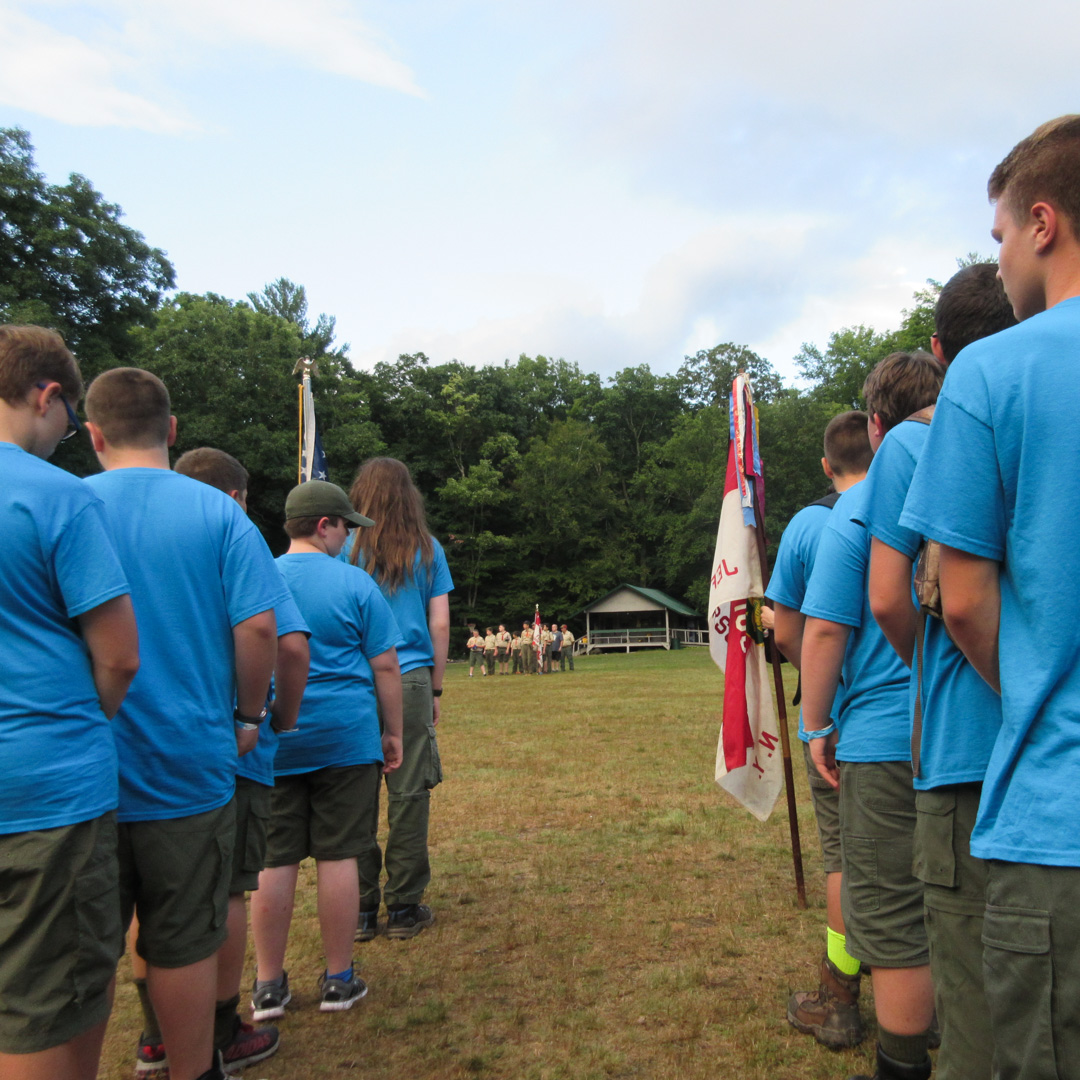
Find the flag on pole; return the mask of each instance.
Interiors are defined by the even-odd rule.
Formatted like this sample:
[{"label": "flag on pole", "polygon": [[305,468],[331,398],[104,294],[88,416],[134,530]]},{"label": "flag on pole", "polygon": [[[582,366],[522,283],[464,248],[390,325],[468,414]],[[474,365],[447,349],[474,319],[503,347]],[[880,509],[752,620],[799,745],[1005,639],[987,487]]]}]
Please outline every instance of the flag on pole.
[{"label": "flag on pole", "polygon": [[543,673],[543,648],[541,639],[543,631],[538,605],[536,605],[536,609],[534,621],[534,627],[533,646],[535,650],[537,659],[537,671]]},{"label": "flag on pole", "polygon": [[762,821],[768,819],[785,779],[779,729],[770,686],[761,615],[764,587],[757,533],[758,514],[763,514],[763,481],[757,438],[757,420],[748,379],[740,374],[734,380],[730,402],[728,463],[709,594],[709,640],[711,656],[725,676],[722,726],[715,764],[715,781]]},{"label": "flag on pole", "polygon": [[310,371],[305,367],[302,382],[302,418],[301,441],[300,481],[328,480],[328,469],[315,416]]}]

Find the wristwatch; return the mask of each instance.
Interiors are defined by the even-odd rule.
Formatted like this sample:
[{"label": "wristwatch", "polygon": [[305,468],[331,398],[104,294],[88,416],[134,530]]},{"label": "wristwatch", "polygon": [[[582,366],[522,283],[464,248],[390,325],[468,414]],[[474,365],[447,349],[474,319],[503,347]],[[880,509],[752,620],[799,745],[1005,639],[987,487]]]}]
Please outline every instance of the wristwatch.
[{"label": "wristwatch", "polygon": [[246,716],[238,708],[234,710],[234,721],[238,728],[243,731],[257,731],[267,716],[269,711],[265,704],[260,713],[255,717]]}]

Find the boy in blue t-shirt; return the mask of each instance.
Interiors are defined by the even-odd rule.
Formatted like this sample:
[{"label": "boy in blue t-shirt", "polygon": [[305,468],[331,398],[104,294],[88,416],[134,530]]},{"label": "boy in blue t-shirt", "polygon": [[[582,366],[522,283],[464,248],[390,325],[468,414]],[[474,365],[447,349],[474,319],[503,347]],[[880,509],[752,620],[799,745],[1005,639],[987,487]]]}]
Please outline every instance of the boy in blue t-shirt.
[{"label": "boy in blue t-shirt", "polygon": [[5,543],[0,565],[0,652],[3,656],[0,709],[0,1075],[38,1080],[96,1076],[111,1000],[111,985],[122,946],[116,847],[117,758],[109,723],[138,669],[138,640],[129,587],[108,534],[100,501],[81,480],[47,463],[59,442],[80,430],[72,408],[82,395],[82,379],[74,358],[56,332],[33,326],[0,326],[0,531]]},{"label": "boy in blue t-shirt", "polygon": [[[917,613],[912,594],[912,571],[924,537],[899,524],[906,497],[929,431],[927,423],[898,424],[883,440],[868,476],[866,524],[872,536],[869,585],[871,612],[904,663],[912,668],[910,696],[917,819],[914,850],[915,875],[924,883],[925,916],[941,1043],[936,1065],[939,1080],[974,1080],[991,1077],[995,1038],[983,990],[982,937],[986,882],[986,863],[970,856],[969,845],[986,767],[1000,724],[1000,700],[958,650],[939,620]],[[934,353],[946,368],[966,345],[1012,326],[1016,321],[992,262],[962,268],[943,288],[935,310],[936,331],[931,341]],[[916,650],[916,627],[925,640]],[[920,732],[913,730],[918,716]]]},{"label": "boy in blue t-shirt", "polygon": [[[291,540],[288,552],[276,561],[311,632],[309,676],[295,732],[284,732],[278,746],[266,862],[251,908],[258,968],[252,1003],[255,1021],[281,1016],[291,997],[284,961],[300,861],[310,856],[317,861],[318,903],[326,970],[320,981],[322,1011],[346,1011],[367,993],[367,986],[353,972],[352,953],[360,900],[357,862],[375,843],[380,776],[399,767],[402,755],[402,691],[396,647],[402,640],[395,620],[369,574],[337,559],[351,528],[375,524],[354,510],[343,490],[325,481],[310,481],[294,488],[287,497],[285,529]],[[376,705],[382,714],[382,735]]]},{"label": "boy in blue t-shirt", "polygon": [[[878,1021],[877,1080],[926,1080],[932,1070],[928,1052],[933,1003],[923,911],[922,885],[912,874],[911,856],[915,816],[907,706],[908,672],[871,617],[867,591],[870,537],[864,526],[866,486],[863,482],[841,495],[823,532],[802,610],[807,617],[803,640],[803,722],[820,775],[839,789],[843,868],[842,905],[848,952],[870,968]],[[914,412],[935,402],[944,372],[939,363],[928,353],[892,353],[876,366],[864,384],[870,442],[875,451],[889,429]],[[830,719],[842,670],[844,690],[835,723]]]},{"label": "boy in blue t-shirt", "polygon": [[119,840],[122,917],[139,913],[137,951],[147,962],[147,986],[160,1026],[172,1080],[214,1080],[224,1075],[213,1041],[218,949],[225,943],[229,877],[234,837],[234,795],[237,754],[254,746],[275,661],[277,636],[273,605],[282,588],[266,543],[235,502],[223,493],[171,471],[168,457],[177,430],[165,384],[147,371],[120,367],[97,376],[87,394],[88,431],[105,471],[85,481],[104,502],[109,529],[129,582],[140,631],[141,668],[112,725],[120,761]]},{"label": "boy in blue t-shirt", "polygon": [[[803,741],[804,755],[824,862],[827,906],[827,950],[821,962],[821,979],[817,991],[795,993],[788,1002],[788,1019],[798,1030],[814,1035],[822,1044],[833,1048],[857,1045],[865,1037],[858,1006],[861,973],[859,962],[846,951],[841,903],[841,870],[838,792],[816,771],[800,719],[799,737]],[[801,611],[822,530],[827,523],[837,493],[801,509],[789,523],[782,537],[766,595],[774,604],[774,633],[776,644],[797,670],[801,667],[801,646],[805,617]],[[864,479],[873,455],[867,433],[867,415],[860,411],[848,411],[833,418],[825,428],[822,469],[840,495]]]},{"label": "boy in blue t-shirt", "polygon": [[968,346],[951,366],[899,524],[941,542],[941,594],[946,626],[974,668],[1001,697],[1002,719],[986,772],[970,852],[988,862],[983,957],[986,995],[995,1032],[995,1074],[1005,1079],[1075,1076],[1080,1047],[1080,783],[1080,550],[1077,540],[1077,508],[1080,504],[1080,423],[1080,116],[1066,116],[1047,123],[1019,143],[993,171],[987,191],[996,204],[992,236],[1000,243],[999,273],[1020,325]]}]

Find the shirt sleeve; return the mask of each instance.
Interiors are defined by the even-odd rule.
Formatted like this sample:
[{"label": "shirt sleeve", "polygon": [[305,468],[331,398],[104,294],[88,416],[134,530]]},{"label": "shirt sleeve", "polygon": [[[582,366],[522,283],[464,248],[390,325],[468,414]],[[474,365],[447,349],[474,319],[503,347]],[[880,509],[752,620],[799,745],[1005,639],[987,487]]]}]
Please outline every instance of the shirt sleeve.
[{"label": "shirt sleeve", "polygon": [[103,506],[96,496],[91,495],[89,500],[69,521],[58,537],[53,552],[53,572],[68,616],[74,618],[116,597],[130,593],[129,586],[108,533]]},{"label": "shirt sleeve", "polygon": [[259,613],[273,609],[282,592],[282,578],[267,545],[256,528],[237,506],[228,530],[222,572],[222,580],[230,622],[233,627]]},{"label": "shirt sleeve", "polygon": [[361,578],[358,574],[352,581],[357,591],[357,600],[361,613],[363,629],[361,651],[369,660],[389,650],[404,645],[404,640],[388,603],[367,574]]},{"label": "shirt sleeve", "polygon": [[853,627],[861,626],[866,583],[866,575],[869,537],[865,529],[854,521],[846,520],[834,510],[832,519],[822,534],[802,609],[803,614]]},{"label": "shirt sleeve", "polygon": [[765,594],[767,598],[793,609],[800,610],[805,596],[808,577],[807,566],[800,549],[804,531],[798,514],[789,523],[781,538],[774,567]]},{"label": "shirt sleeve", "polygon": [[899,438],[887,436],[876,453],[866,479],[867,491],[861,516],[871,535],[914,561],[922,541],[922,533],[900,525],[900,519],[916,465],[916,460],[911,451]]},{"label": "shirt sleeve", "polygon": [[1006,529],[1005,495],[985,395],[985,387],[975,380],[979,372],[965,369],[963,380],[950,388],[960,392],[939,399],[925,448],[915,472],[899,523],[946,545],[999,562],[1005,557]]}]

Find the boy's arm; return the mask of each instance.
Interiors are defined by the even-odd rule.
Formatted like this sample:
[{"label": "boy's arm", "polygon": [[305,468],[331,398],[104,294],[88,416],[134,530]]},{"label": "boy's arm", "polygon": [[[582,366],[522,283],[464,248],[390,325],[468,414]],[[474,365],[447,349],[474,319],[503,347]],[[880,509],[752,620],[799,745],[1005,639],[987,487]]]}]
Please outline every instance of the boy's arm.
[{"label": "boy's arm", "polygon": [[940,587],[944,619],[952,638],[976,670],[995,692],[1001,694],[998,643],[1001,610],[1000,565],[997,561],[942,545],[940,556]]},{"label": "boy's arm", "polygon": [[[277,653],[277,635],[274,611],[270,608],[238,623],[233,628],[234,655],[237,709],[245,716],[257,717],[264,707]],[[238,753],[242,755],[253,749],[257,741],[258,731],[236,731]]]},{"label": "boy's arm", "polygon": [[871,541],[871,550],[868,585],[869,600],[872,613],[882,632],[907,667],[911,668],[916,629],[916,624],[919,614],[911,598],[912,559],[874,536]]},{"label": "boy's arm", "polygon": [[798,610],[787,606],[778,602],[774,602],[773,616],[774,628],[774,638],[777,646],[787,659],[797,670],[801,670],[801,654],[805,621],[805,616]]},{"label": "boy's arm", "polygon": [[[436,690],[442,690],[448,651],[450,622],[448,593],[431,597],[427,608],[429,634],[432,642],[433,658],[432,687]],[[440,697],[434,697],[433,722],[437,725],[441,715]]]},{"label": "boy's arm", "polygon": [[[809,616],[805,624],[801,654],[802,666],[802,712],[804,729],[808,733],[825,729],[832,723],[830,715],[838,686],[848,639],[851,630],[849,626]],[[834,732],[827,737],[810,740],[811,755],[820,774],[835,788],[839,788],[839,776],[834,755],[838,735]]]},{"label": "boy's arm", "polygon": [[309,672],[310,652],[307,636],[303,632],[295,631],[280,636],[278,640],[274,682],[275,688],[272,719],[274,730],[279,732],[291,730],[295,727]]},{"label": "boy's arm", "polygon": [[138,632],[130,595],[124,593],[82,613],[77,617],[83,638],[91,658],[92,674],[103,713],[110,721],[118,710],[139,667]]},{"label": "boy's arm", "polygon": [[383,729],[382,746],[384,760],[383,774],[391,772],[400,766],[402,759],[402,691],[400,670],[396,648],[391,648],[369,659],[372,670]]}]

